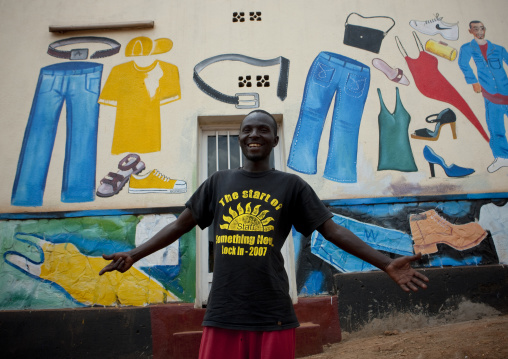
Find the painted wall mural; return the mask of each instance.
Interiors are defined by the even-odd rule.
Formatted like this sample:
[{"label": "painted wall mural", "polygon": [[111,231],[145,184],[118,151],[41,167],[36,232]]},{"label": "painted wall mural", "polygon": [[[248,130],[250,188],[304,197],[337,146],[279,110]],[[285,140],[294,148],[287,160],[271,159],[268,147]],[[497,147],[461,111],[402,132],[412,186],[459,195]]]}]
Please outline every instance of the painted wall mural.
[{"label": "painted wall mural", "polygon": [[[108,37],[35,34],[28,40],[48,45],[46,59],[65,61],[47,64],[39,58],[27,62],[36,72],[30,78],[8,76],[24,47],[9,42],[10,57],[2,57],[2,85],[3,129],[0,145],[6,155],[4,186],[0,186],[1,218],[10,219],[0,222],[0,309],[55,308],[89,306],[140,305],[173,301],[194,302],[196,282],[195,232],[185,235],[179,242],[137,264],[131,274],[97,277],[104,262],[100,255],[134,247],[174,219],[174,215],[146,215],[132,214],[169,206],[179,211],[198,184],[199,118],[242,115],[257,107],[282,115],[281,162],[307,180],[334,211],[334,221],[350,229],[375,248],[393,257],[422,251],[421,267],[508,264],[507,198],[508,144],[505,125],[508,112],[508,84],[504,18],[493,12],[500,0],[477,6],[472,0],[455,11],[453,2],[430,1],[391,13],[395,0],[357,10],[358,4],[324,0],[329,10],[307,18],[310,27],[284,32],[285,18],[272,16],[284,4],[297,14],[314,15],[312,8],[300,9],[286,1],[264,5],[263,12],[231,11],[229,2],[203,3],[201,12],[180,3],[179,18],[158,22],[157,28],[144,37],[137,30],[126,33],[105,32]],[[294,232],[299,295],[333,293],[333,273],[367,271],[375,269],[331,245],[317,233],[305,238]],[[56,212],[65,219],[10,220],[11,213],[23,218],[24,211]],[[17,98],[29,93],[30,99],[12,105],[3,99],[17,88]],[[423,9],[430,13],[434,7],[447,15],[422,19]],[[489,8],[490,15],[472,19],[479,7]],[[63,146],[58,147],[58,128],[65,122]],[[58,193],[47,189],[56,183],[50,172],[58,172]],[[83,210],[83,218],[65,218],[68,212]],[[371,204],[343,205],[339,198]],[[175,5],[155,0],[153,7],[170,7]],[[115,209],[131,210],[130,214],[116,215]],[[202,26],[188,30],[190,20]],[[262,67],[263,75],[250,76],[255,71]],[[30,87],[14,87],[18,81]],[[19,116],[25,104],[26,114]]]},{"label": "painted wall mural", "polygon": [[51,65],[41,69],[23,141],[12,191],[11,204],[17,206],[41,206],[60,115],[64,102],[67,107],[67,126],[69,130],[67,135],[61,197],[62,202],[85,202],[94,200],[95,176],[96,167],[99,106],[97,102],[100,90],[102,70],[102,64],[90,62],[70,62]]},{"label": "painted wall mural", "polygon": [[398,88],[396,88],[396,102],[394,111],[390,112],[387,108],[382,97],[381,90],[377,88],[380,104],[380,111],[378,116],[379,132],[379,150],[378,171],[385,170],[395,170],[405,172],[414,172],[418,170],[414,160],[408,134],[408,129],[411,117],[407,110],[403,107]]},{"label": "painted wall mural", "polygon": [[[424,255],[417,265],[419,267],[468,266],[494,264],[508,264],[508,238],[505,225],[508,213],[507,199],[494,202],[487,200],[477,201],[456,201],[340,206],[330,203],[334,216],[333,220],[352,231],[370,245],[393,258],[400,255],[410,255],[420,252]],[[317,232],[306,238],[293,230],[293,236],[297,261],[297,286],[300,295],[314,295],[326,293],[330,294],[334,293],[332,275],[338,273],[348,273],[377,270],[377,268],[350,255],[327,241]]]},{"label": "painted wall mural", "polygon": [[[132,61],[115,66],[111,71],[99,97],[99,103],[116,107],[116,116],[112,148],[111,153],[115,155],[127,152],[145,153],[161,151],[161,129],[160,106],[181,99],[181,94],[179,72],[177,66],[156,59],[151,65],[143,67]],[[131,39],[126,49],[128,56],[142,56],[146,53],[153,54],[150,42],[142,37]],[[155,43],[155,54],[160,53],[158,44],[165,40],[170,43],[170,39],[159,39]]]},{"label": "painted wall mural", "polygon": [[[463,45],[460,49],[459,61],[459,66],[464,74],[467,83],[472,85],[474,91],[477,93],[481,92],[485,102],[485,116],[490,134],[490,139],[489,143],[494,157],[494,162],[486,169],[491,173],[496,171],[503,167],[508,166],[508,142],[506,137],[505,116],[508,115],[508,78],[502,62],[508,64],[508,53],[504,47],[492,43],[486,39],[486,27],[480,20],[474,20],[469,23],[469,33],[473,35],[474,39],[470,42]],[[476,66],[476,76],[469,63],[472,58]]]},{"label": "painted wall mural", "polygon": [[[0,288],[0,309],[32,309],[92,306],[136,306],[177,301],[193,302],[195,297],[196,274],[195,233],[191,232],[169,247],[154,254],[137,263],[133,271],[123,274],[109,274],[99,277],[98,272],[106,263],[100,255],[129,249],[144,242],[163,227],[175,219],[175,215],[159,215],[137,216],[117,216],[0,222]],[[352,231],[370,245],[392,257],[422,252],[423,256],[418,267],[471,266],[494,264],[508,264],[508,201],[477,200],[473,201],[459,201],[358,205],[342,206],[329,202],[334,215],[333,220]],[[350,255],[324,240],[317,231],[307,238],[293,230],[298,295],[334,294],[333,274],[378,270],[369,264]]]},{"label": "painted wall mural", "polygon": [[[335,97],[328,154],[323,177],[338,182],[357,183],[356,165],[359,127],[366,98],[357,104],[362,91],[368,92],[370,68],[355,60],[334,53],[321,53],[312,66],[306,81],[300,112],[287,162],[288,167],[296,171],[307,174],[317,174],[317,158],[321,133],[331,100]],[[504,122],[506,111],[506,74],[502,62],[508,63],[505,49],[485,40],[485,25],[480,21],[471,21],[469,32],[476,38],[461,48],[458,63],[466,78],[466,82],[474,84],[474,91],[483,93],[486,101],[486,116],[490,139],[478,118],[458,91],[439,70],[437,56],[453,62],[457,56],[457,50],[446,43],[429,38],[424,46],[416,31],[412,32],[419,53],[416,58],[410,58],[398,35],[394,37],[398,48],[406,62],[416,87],[423,96],[452,105],[465,116],[492,148],[495,160],[488,168],[488,172],[494,172],[507,164],[508,153]],[[395,170],[407,172],[418,171],[411,149],[408,132],[411,116],[402,104],[398,87],[396,87],[396,106],[393,113],[388,110],[382,98],[381,89],[377,89],[381,106],[379,117],[379,158],[377,170]],[[356,13],[347,15],[344,36],[344,44],[378,54],[383,40],[396,23],[390,16],[366,16]],[[427,123],[436,124],[433,130],[426,128],[418,129],[411,135],[412,139],[438,141],[443,125],[449,124],[454,138],[457,139],[456,116],[452,109],[447,108],[436,114],[428,115],[425,119]],[[439,35],[448,40],[457,41],[459,32],[458,23],[446,23],[436,14],[434,20],[410,20],[409,25],[420,33],[431,36]],[[434,164],[441,166],[447,177],[464,177],[476,172],[473,168],[463,167],[448,161],[427,144],[422,154],[429,164],[431,177],[435,177]],[[372,59],[372,66],[379,70],[390,80],[397,84],[409,86],[410,82],[402,69],[388,65],[383,59],[376,57]],[[383,31],[369,27],[369,21],[377,18],[391,20],[390,27]],[[348,82],[337,87],[336,82],[342,75],[333,68],[332,62],[337,66],[342,65]],[[350,24],[350,15],[356,15],[366,26]],[[359,81],[353,76],[345,69],[353,69],[360,72],[364,80]],[[473,57],[479,73],[477,78],[469,64]],[[489,97],[494,103],[487,99],[488,93],[486,87],[494,94]],[[485,46],[483,56],[480,50],[479,43]],[[347,106],[349,111],[341,110],[341,106]],[[357,93],[351,94],[351,87],[356,89]]]},{"label": "painted wall mural", "polygon": [[[221,54],[201,61],[194,67],[193,80],[199,89],[209,96],[218,101],[229,104],[234,104],[237,109],[257,109],[260,105],[259,93],[254,92],[242,93],[237,93],[233,96],[225,94],[215,89],[214,86],[210,85],[203,80],[200,74],[206,67],[214,63],[224,61],[239,61],[250,65],[263,67],[272,66],[279,66],[280,69],[277,90],[277,97],[282,101],[286,100],[287,95],[289,68],[290,61],[286,58],[281,56],[271,59],[260,59],[240,54]],[[265,82],[266,77],[257,76],[258,83],[258,87],[269,87],[269,83]],[[251,83],[241,76],[240,77],[239,87],[247,86],[251,88]]]},{"label": "painted wall mural", "polygon": [[307,174],[317,174],[317,159],[320,139],[329,108],[335,95],[329,144],[328,155],[323,177],[336,182],[352,183],[357,181],[356,163],[359,129],[362,116],[370,84],[370,68],[355,60],[332,52],[321,52],[314,61],[307,76],[298,122],[296,126],[287,163],[288,167],[296,171]]},{"label": "painted wall mural", "polygon": [[[78,203],[95,201],[95,194],[100,197],[110,197],[118,193],[132,177],[129,193],[186,193],[186,181],[172,179],[155,169],[143,174],[145,164],[139,161],[139,153],[157,152],[161,150],[161,129],[160,106],[181,99],[180,80],[177,66],[158,60],[147,66],[141,66],[132,61],[113,67],[101,91],[103,64],[83,61],[88,58],[88,48],[65,50],[60,49],[69,45],[98,43],[112,47],[92,53],[89,59],[100,59],[118,54],[122,45],[115,40],[104,37],[83,36],[67,38],[50,43],[47,53],[54,57],[73,61],[47,66],[41,69],[23,141],[12,191],[11,205],[29,207],[43,205],[43,197],[58,125],[63,106],[66,106],[67,133],[62,184],[61,202]],[[116,155],[132,152],[120,161],[117,173],[109,172],[100,182],[96,191],[97,144],[99,111],[99,104],[116,107],[116,117],[111,154]],[[125,57],[157,55],[169,52],[174,45],[169,38],[159,38],[154,41],[141,35],[130,40],[125,49]]]},{"label": "painted wall mural", "polygon": [[166,176],[156,169],[150,171],[143,174],[140,173],[147,167],[141,159],[139,155],[134,153],[130,153],[118,162],[118,172],[109,172],[101,181],[96,193],[100,197],[110,197],[119,193],[129,181],[128,193],[138,193],[136,194],[151,193],[167,194],[174,193],[185,193],[187,190],[187,183],[182,180],[172,179]]},{"label": "painted wall mural", "polygon": [[145,241],[164,226],[176,219],[175,215],[161,215],[135,216],[119,216],[19,221],[0,221],[1,254],[0,263],[0,309],[25,309],[58,308],[89,306],[140,306],[157,303],[193,301],[195,293],[195,244],[193,232],[185,235],[181,239],[165,249],[138,262],[133,269],[123,274],[117,273],[98,276],[99,271],[108,263],[101,256],[119,251],[129,250]]},{"label": "painted wall mural", "polygon": [[438,59],[425,50],[420,39],[415,31],[413,34],[419,53],[418,58],[413,58],[409,57],[399,38],[395,37],[402,55],[405,59],[413,77],[415,83],[420,92],[426,97],[451,104],[464,114],[466,117],[480,133],[487,142],[489,138],[478,119],[467,103],[455,88],[438,69]]},{"label": "painted wall mural", "polygon": [[[305,175],[320,174],[333,184],[318,183],[318,191],[332,189],[333,196],[353,196],[370,191],[366,198],[390,195],[390,186],[371,183],[368,172],[399,171],[406,184],[401,195],[426,195],[437,190],[419,184],[429,172],[421,163],[423,158],[430,166],[430,176],[440,181],[452,178],[468,178],[455,184],[454,193],[464,193],[485,182],[482,177],[508,166],[508,144],[505,126],[508,81],[505,68],[508,56],[504,47],[486,39],[486,25],[482,21],[460,18],[455,14],[450,21],[437,13],[428,21],[406,14],[411,20],[402,20],[402,14],[383,13],[378,10],[353,9],[344,13],[345,26],[339,26],[342,41],[329,51],[324,46],[307,69],[303,60],[297,63],[297,72],[292,68],[292,77],[306,77],[305,84],[293,89],[288,86],[290,57],[254,57],[240,54],[233,50],[201,60],[193,54],[188,58],[196,63],[193,74],[180,75],[179,67],[162,59],[175,47],[169,37],[135,35],[123,44],[113,38],[102,36],[65,37],[48,43],[47,55],[66,61],[41,68],[20,152],[11,194],[10,210],[17,213],[16,207],[43,207],[43,199],[60,117],[65,108],[67,127],[61,194],[61,203],[80,203],[89,210],[89,201],[105,208],[147,206],[148,198],[162,207],[164,199],[149,195],[162,193],[181,194],[172,204],[180,207],[187,197],[187,181],[172,171],[172,164],[164,165],[162,158],[176,159],[173,142],[163,152],[163,105],[176,103],[166,121],[189,122],[190,102],[214,103],[226,113],[261,107],[260,93],[270,86],[270,75],[244,76],[253,67],[279,67],[276,90],[277,104],[300,105],[298,117],[283,118],[292,135],[288,159],[282,159],[290,169]],[[459,159],[460,147],[466,145],[460,132],[464,117],[489,144],[494,158],[486,172]],[[258,92],[245,92],[228,95],[221,92],[226,81],[210,75],[212,64],[228,62],[234,70],[232,83],[245,88],[257,82]],[[258,30],[271,24],[257,12],[233,12],[233,27],[246,26],[246,13]],[[476,113],[469,97],[463,95],[468,84],[484,98],[485,117]],[[378,107],[378,146],[371,145],[365,130],[371,124],[372,110]],[[194,90],[192,99],[182,108],[182,89],[193,81],[202,92]],[[142,194],[143,200],[131,201],[117,195],[127,184],[129,193]],[[440,104],[421,112],[414,103],[425,98]],[[98,133],[99,117],[110,121],[112,113],[114,124],[104,133]],[[466,24],[472,39],[461,46],[457,44]],[[443,128],[451,130],[455,144],[442,142]],[[196,169],[178,164],[184,177],[192,176]],[[379,161],[371,169],[358,166],[376,157]],[[392,113],[384,102],[395,94],[395,107]],[[323,161],[323,149],[322,137],[328,138],[328,150]],[[179,151],[190,152],[184,141],[177,144]],[[146,155],[141,162],[131,163],[125,157],[133,158]],[[352,184],[360,184],[358,193],[349,193]],[[436,141],[423,147],[415,140]],[[371,68],[378,70],[384,77],[373,76]],[[448,65],[464,74],[458,78]],[[379,103],[370,88],[374,82]],[[413,89],[417,90],[417,96],[407,96]],[[101,136],[110,136],[107,141],[98,141]],[[281,45],[280,52],[292,52]],[[329,134],[322,136],[323,130],[329,128]],[[496,185],[495,192],[506,191]],[[107,154],[104,146],[111,146]]]}]

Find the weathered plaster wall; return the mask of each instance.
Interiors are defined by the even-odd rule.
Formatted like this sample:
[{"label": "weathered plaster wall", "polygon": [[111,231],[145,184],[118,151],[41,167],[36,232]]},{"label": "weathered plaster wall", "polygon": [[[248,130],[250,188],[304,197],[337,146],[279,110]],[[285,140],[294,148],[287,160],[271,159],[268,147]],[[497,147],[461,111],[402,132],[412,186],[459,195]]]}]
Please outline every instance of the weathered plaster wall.
[{"label": "weathered plaster wall", "polygon": [[[247,114],[249,110],[214,100],[198,89],[192,78],[194,65],[215,55],[235,53],[265,59],[283,56],[291,62],[286,100],[282,101],[276,96],[279,66],[257,67],[240,62],[225,61],[208,66],[201,74],[208,84],[226,94],[245,92],[238,77],[270,75],[270,87],[258,87],[254,79],[248,91],[259,92],[263,109],[283,115],[282,142],[284,164],[288,158],[302,103],[307,75],[314,59],[322,51],[332,52],[360,62],[370,68],[370,84],[358,131],[357,182],[345,183],[323,178],[328,151],[333,105],[329,109],[319,144],[316,175],[298,173],[312,185],[323,199],[388,197],[476,193],[506,192],[506,168],[490,174],[486,169],[495,157],[484,138],[460,110],[453,105],[423,96],[395,41],[397,35],[411,59],[417,58],[418,52],[409,21],[433,19],[437,11],[446,23],[458,24],[458,40],[445,40],[439,35],[431,36],[417,32],[423,45],[429,40],[446,41],[457,50],[474,37],[468,32],[468,21],[481,19],[487,28],[486,39],[506,47],[505,1],[491,0],[481,3],[474,1],[453,1],[401,2],[397,0],[340,2],[324,0],[311,4],[303,1],[219,2],[125,1],[118,2],[82,1],[71,6],[55,0],[33,3],[28,9],[17,1],[3,0],[0,4],[2,12],[0,41],[6,51],[2,52],[0,103],[2,109],[0,142],[3,168],[3,185],[0,189],[1,212],[33,212],[182,206],[198,184],[198,116]],[[59,63],[76,64],[95,62],[103,66],[100,88],[102,92],[114,69],[132,61],[143,68],[159,61],[175,65],[179,72],[180,99],[168,103],[174,96],[164,94],[159,111],[161,118],[161,150],[148,153],[138,153],[145,164],[145,173],[156,168],[166,176],[188,182],[186,193],[162,195],[153,193],[133,194],[124,189],[113,197],[95,197],[86,200],[64,201],[61,195],[65,158],[67,135],[72,126],[64,124],[68,106],[63,105],[53,150],[38,151],[39,159],[51,159],[41,205],[11,205],[11,198],[24,137],[32,107],[39,97],[34,95],[41,68]],[[380,111],[379,88],[389,112],[394,112],[396,89],[398,87],[403,106],[411,116],[407,135],[421,128],[434,129],[434,124],[425,123],[426,117],[450,107],[456,114],[457,139],[452,138],[451,126],[444,126],[438,141],[409,140],[417,171],[379,169],[380,137],[378,118]],[[346,17],[353,12],[368,16],[390,16],[396,23],[383,40],[379,54],[343,44]],[[102,99],[99,109],[95,187],[99,187],[101,179],[109,173],[118,171],[118,164],[127,153],[112,154],[112,142],[119,130],[115,128],[118,111],[109,99]],[[71,61],[48,55],[48,45],[55,41],[80,36],[109,37],[122,45],[119,54],[103,58]],[[431,54],[436,58],[439,70],[471,108],[483,128],[487,129],[484,100],[466,82],[457,60],[452,61]],[[154,29],[91,31],[81,31],[61,34],[48,32],[49,25],[82,24],[144,20],[155,20]],[[170,51],[144,56],[128,57],[125,52],[131,40],[141,35],[151,40],[170,39],[173,45]],[[459,178],[448,177],[437,164],[435,178],[430,177],[429,164],[422,153],[426,144],[449,165],[475,169],[473,174]],[[401,69],[410,82],[409,87],[393,82],[371,63],[377,57],[392,67]],[[385,30],[392,24],[388,19],[361,19],[352,14],[349,23]],[[109,47],[103,44],[73,44],[58,49],[89,48],[91,53]],[[127,114],[139,111],[143,102],[139,99],[129,100]],[[260,21],[250,21],[249,12],[261,12]],[[122,95],[134,89],[113,87]],[[242,11],[244,21],[232,22]],[[20,180],[20,184],[35,192],[34,188]],[[131,143],[141,141],[133,134]],[[149,112],[141,112],[141,118],[147,117]],[[30,175],[45,176],[37,171]]]}]

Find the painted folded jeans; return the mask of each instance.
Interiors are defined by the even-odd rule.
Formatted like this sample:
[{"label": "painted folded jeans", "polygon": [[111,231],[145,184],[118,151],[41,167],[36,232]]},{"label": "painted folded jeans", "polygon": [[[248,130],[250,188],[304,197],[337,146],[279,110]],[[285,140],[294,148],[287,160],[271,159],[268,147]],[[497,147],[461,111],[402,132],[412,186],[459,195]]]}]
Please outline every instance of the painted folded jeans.
[{"label": "painted folded jeans", "polygon": [[295,129],[288,161],[288,167],[299,172],[309,174],[316,174],[319,143],[329,108],[335,95],[327,159],[323,177],[333,181],[351,183],[357,182],[357,175],[356,171],[359,128],[370,84],[370,68],[362,63],[344,56],[329,52],[321,52],[314,61],[309,71],[306,82],[298,121]]},{"label": "painted folded jeans", "polygon": [[[333,214],[332,220],[337,224],[348,229],[369,245],[375,249],[401,255],[413,255],[413,244],[411,236],[403,232],[374,225],[362,222],[346,217],[337,214]],[[324,238],[317,230],[312,233],[311,248],[312,253],[339,270],[343,272],[355,272],[376,270],[376,267],[339,248]]]}]

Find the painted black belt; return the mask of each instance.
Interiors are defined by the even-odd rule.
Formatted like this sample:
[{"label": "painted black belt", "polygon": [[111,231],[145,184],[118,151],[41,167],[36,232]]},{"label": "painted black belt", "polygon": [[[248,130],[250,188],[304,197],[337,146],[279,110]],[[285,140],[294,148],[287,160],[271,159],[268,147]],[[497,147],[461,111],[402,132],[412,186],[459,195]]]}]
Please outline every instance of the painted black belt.
[{"label": "painted black belt", "polygon": [[239,54],[222,54],[206,59],[197,64],[194,68],[194,72],[193,77],[195,82],[200,89],[208,95],[222,102],[233,104],[239,109],[250,108],[259,108],[259,93],[238,93],[233,96],[224,94],[216,90],[209,85],[205,83],[199,74],[205,67],[216,62],[229,60],[230,61],[241,61],[256,66],[265,67],[269,66],[280,65],[279,79],[277,87],[277,97],[284,101],[287,96],[287,92],[289,68],[289,60],[281,56],[273,59],[263,60]]},{"label": "painted black belt", "polygon": [[111,48],[97,51],[90,56],[90,59],[101,58],[111,56],[118,53],[120,50],[121,44],[112,39],[104,37],[84,36],[86,37],[75,37],[59,40],[52,43],[48,46],[48,54],[58,58],[74,60],[87,60],[89,50],[86,48],[74,49],[67,51],[56,49],[59,47],[73,44],[84,43],[102,43],[110,46]]}]

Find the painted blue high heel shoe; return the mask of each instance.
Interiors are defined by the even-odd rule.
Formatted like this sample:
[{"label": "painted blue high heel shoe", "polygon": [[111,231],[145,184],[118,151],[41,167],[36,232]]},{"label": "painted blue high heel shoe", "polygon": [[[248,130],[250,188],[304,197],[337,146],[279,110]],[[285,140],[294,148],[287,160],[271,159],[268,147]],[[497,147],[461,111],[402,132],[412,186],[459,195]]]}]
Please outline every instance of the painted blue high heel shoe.
[{"label": "painted blue high heel shoe", "polygon": [[444,159],[435,153],[430,147],[426,145],[423,150],[423,154],[425,159],[429,162],[431,177],[435,177],[434,163],[440,165],[443,169],[448,177],[462,177],[467,176],[475,172],[475,170],[471,168],[467,168],[458,166],[454,164],[446,165]]}]

